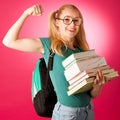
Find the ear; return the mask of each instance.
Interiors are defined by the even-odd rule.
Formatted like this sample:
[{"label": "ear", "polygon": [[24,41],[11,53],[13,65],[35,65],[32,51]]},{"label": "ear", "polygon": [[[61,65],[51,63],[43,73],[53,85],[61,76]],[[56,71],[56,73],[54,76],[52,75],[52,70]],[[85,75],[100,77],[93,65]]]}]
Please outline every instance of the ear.
[{"label": "ear", "polygon": [[60,25],[60,23],[58,19],[57,18],[55,23],[58,28]]}]

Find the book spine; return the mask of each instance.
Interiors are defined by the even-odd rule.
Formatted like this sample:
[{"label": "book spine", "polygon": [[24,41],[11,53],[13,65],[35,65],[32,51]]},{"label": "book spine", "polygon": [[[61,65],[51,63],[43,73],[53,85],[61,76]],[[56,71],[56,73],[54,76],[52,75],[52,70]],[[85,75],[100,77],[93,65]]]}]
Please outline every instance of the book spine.
[{"label": "book spine", "polygon": [[69,84],[71,84],[78,80],[79,79],[87,74],[87,72],[85,71],[83,72],[81,72],[74,77],[72,79],[68,80]]},{"label": "book spine", "polygon": [[72,77],[76,75],[80,72],[81,72],[76,62],[74,65],[73,63],[73,66],[69,68],[69,69],[64,71],[64,74],[66,78],[66,80],[68,80],[72,78],[74,78]]},{"label": "book spine", "polygon": [[[94,82],[95,77],[90,77],[92,78],[87,78],[85,79],[75,86],[68,90],[68,92],[67,92],[69,96],[73,94],[75,94],[87,91],[91,89]],[[118,71],[114,71],[106,74],[103,75],[105,76],[107,80],[110,80],[119,76]]]},{"label": "book spine", "polygon": [[[90,76],[91,75],[86,74],[86,75],[79,79],[75,82],[72,84],[68,86],[68,90],[72,89],[73,88],[77,85],[79,84],[86,79],[90,77]],[[92,76],[96,77],[95,76],[94,72],[91,76]]]},{"label": "book spine", "polygon": [[75,63],[67,69],[64,71],[66,79],[69,80],[73,78],[75,76],[81,72],[85,70],[88,70],[93,68],[100,67],[106,65],[107,65],[107,64],[104,58],[102,57],[96,57],[94,58],[82,61],[79,61]]},{"label": "book spine", "polygon": [[88,72],[90,73],[84,72],[81,76],[81,74],[72,79],[68,81],[69,83],[69,85],[71,85],[77,82],[78,81],[80,81],[86,78],[93,76],[95,76],[96,72]]},{"label": "book spine", "polygon": [[63,60],[62,64],[65,69],[66,64],[67,66],[69,62],[69,61],[73,61],[75,58],[74,59],[74,54],[71,55],[67,58],[64,60]]},{"label": "book spine", "polygon": [[63,60],[62,64],[64,68],[65,67],[73,61],[77,59],[82,58],[93,56],[96,56],[96,53],[94,49],[92,50],[90,50],[86,51],[73,54],[68,57],[64,60]]},{"label": "book spine", "polygon": [[66,69],[67,69],[74,64],[74,63],[79,61],[80,63],[80,61],[83,62],[81,61],[89,59],[99,57],[98,55],[93,55],[95,56],[91,56],[82,58],[75,59],[69,63],[65,66],[63,67]]},{"label": "book spine", "polygon": [[[73,94],[75,94],[80,92],[84,92],[92,88],[92,85],[93,85],[93,80],[94,80],[94,77],[89,79],[89,78],[81,82],[78,85],[73,88],[72,89],[68,90],[68,92],[67,93],[69,96]],[[81,90],[85,85],[87,85],[87,87],[84,89],[84,91],[83,90],[81,91]],[[88,81],[89,81],[89,82]],[[90,85],[89,85],[90,84]],[[89,87],[88,86],[89,86]]]},{"label": "book spine", "polygon": [[97,67],[92,69],[86,70],[85,70],[82,72],[80,72],[75,76],[71,79],[67,79],[65,80],[69,81],[70,85],[71,84],[78,79],[87,74],[94,72],[98,70],[102,70],[103,72],[108,71],[111,69],[110,66],[106,65],[105,66]]},{"label": "book spine", "polygon": [[[67,81],[69,82],[69,86],[68,89],[71,89],[72,88],[87,78],[91,77],[95,77],[97,72],[98,71],[93,71],[95,72],[86,73],[86,75],[82,75],[84,76],[80,77],[76,80],[74,80],[74,82]],[[112,74],[114,71],[115,70],[111,68],[111,69],[102,70],[103,75],[107,75],[105,74],[109,75],[107,74]]]}]

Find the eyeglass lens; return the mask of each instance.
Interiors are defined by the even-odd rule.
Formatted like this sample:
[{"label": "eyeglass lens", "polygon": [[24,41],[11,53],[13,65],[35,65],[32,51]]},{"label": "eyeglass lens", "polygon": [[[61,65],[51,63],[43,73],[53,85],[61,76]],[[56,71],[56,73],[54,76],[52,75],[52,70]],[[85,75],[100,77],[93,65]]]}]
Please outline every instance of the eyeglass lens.
[{"label": "eyeglass lens", "polygon": [[73,21],[75,25],[80,25],[81,22],[81,18],[77,18],[71,19],[73,18],[69,16],[65,16],[63,20],[64,24],[69,25],[70,25]]}]

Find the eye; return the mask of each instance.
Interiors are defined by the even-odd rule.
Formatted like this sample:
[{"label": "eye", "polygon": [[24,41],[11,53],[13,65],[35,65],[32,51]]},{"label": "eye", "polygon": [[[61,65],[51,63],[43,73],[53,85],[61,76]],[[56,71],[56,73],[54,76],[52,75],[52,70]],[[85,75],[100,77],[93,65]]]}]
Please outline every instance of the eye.
[{"label": "eye", "polygon": [[77,18],[72,21],[76,24],[74,25],[80,25],[81,23],[81,19],[79,18]]},{"label": "eye", "polygon": [[74,20],[74,22],[78,22],[78,20]]},{"label": "eye", "polygon": [[72,20],[76,23],[77,22],[79,22],[79,20],[77,19]]},{"label": "eye", "polygon": [[65,18],[64,21],[66,23],[70,23],[71,19],[70,21],[70,18]]}]

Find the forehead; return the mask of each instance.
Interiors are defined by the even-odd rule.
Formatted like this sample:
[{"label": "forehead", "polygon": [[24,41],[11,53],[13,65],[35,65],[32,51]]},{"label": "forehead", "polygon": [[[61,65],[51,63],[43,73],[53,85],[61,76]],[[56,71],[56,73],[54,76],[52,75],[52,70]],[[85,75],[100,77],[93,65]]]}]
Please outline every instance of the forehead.
[{"label": "forehead", "polygon": [[74,18],[75,17],[80,17],[80,14],[79,13],[76,9],[66,8],[63,10],[62,11],[60,15],[61,17],[70,16]]}]

